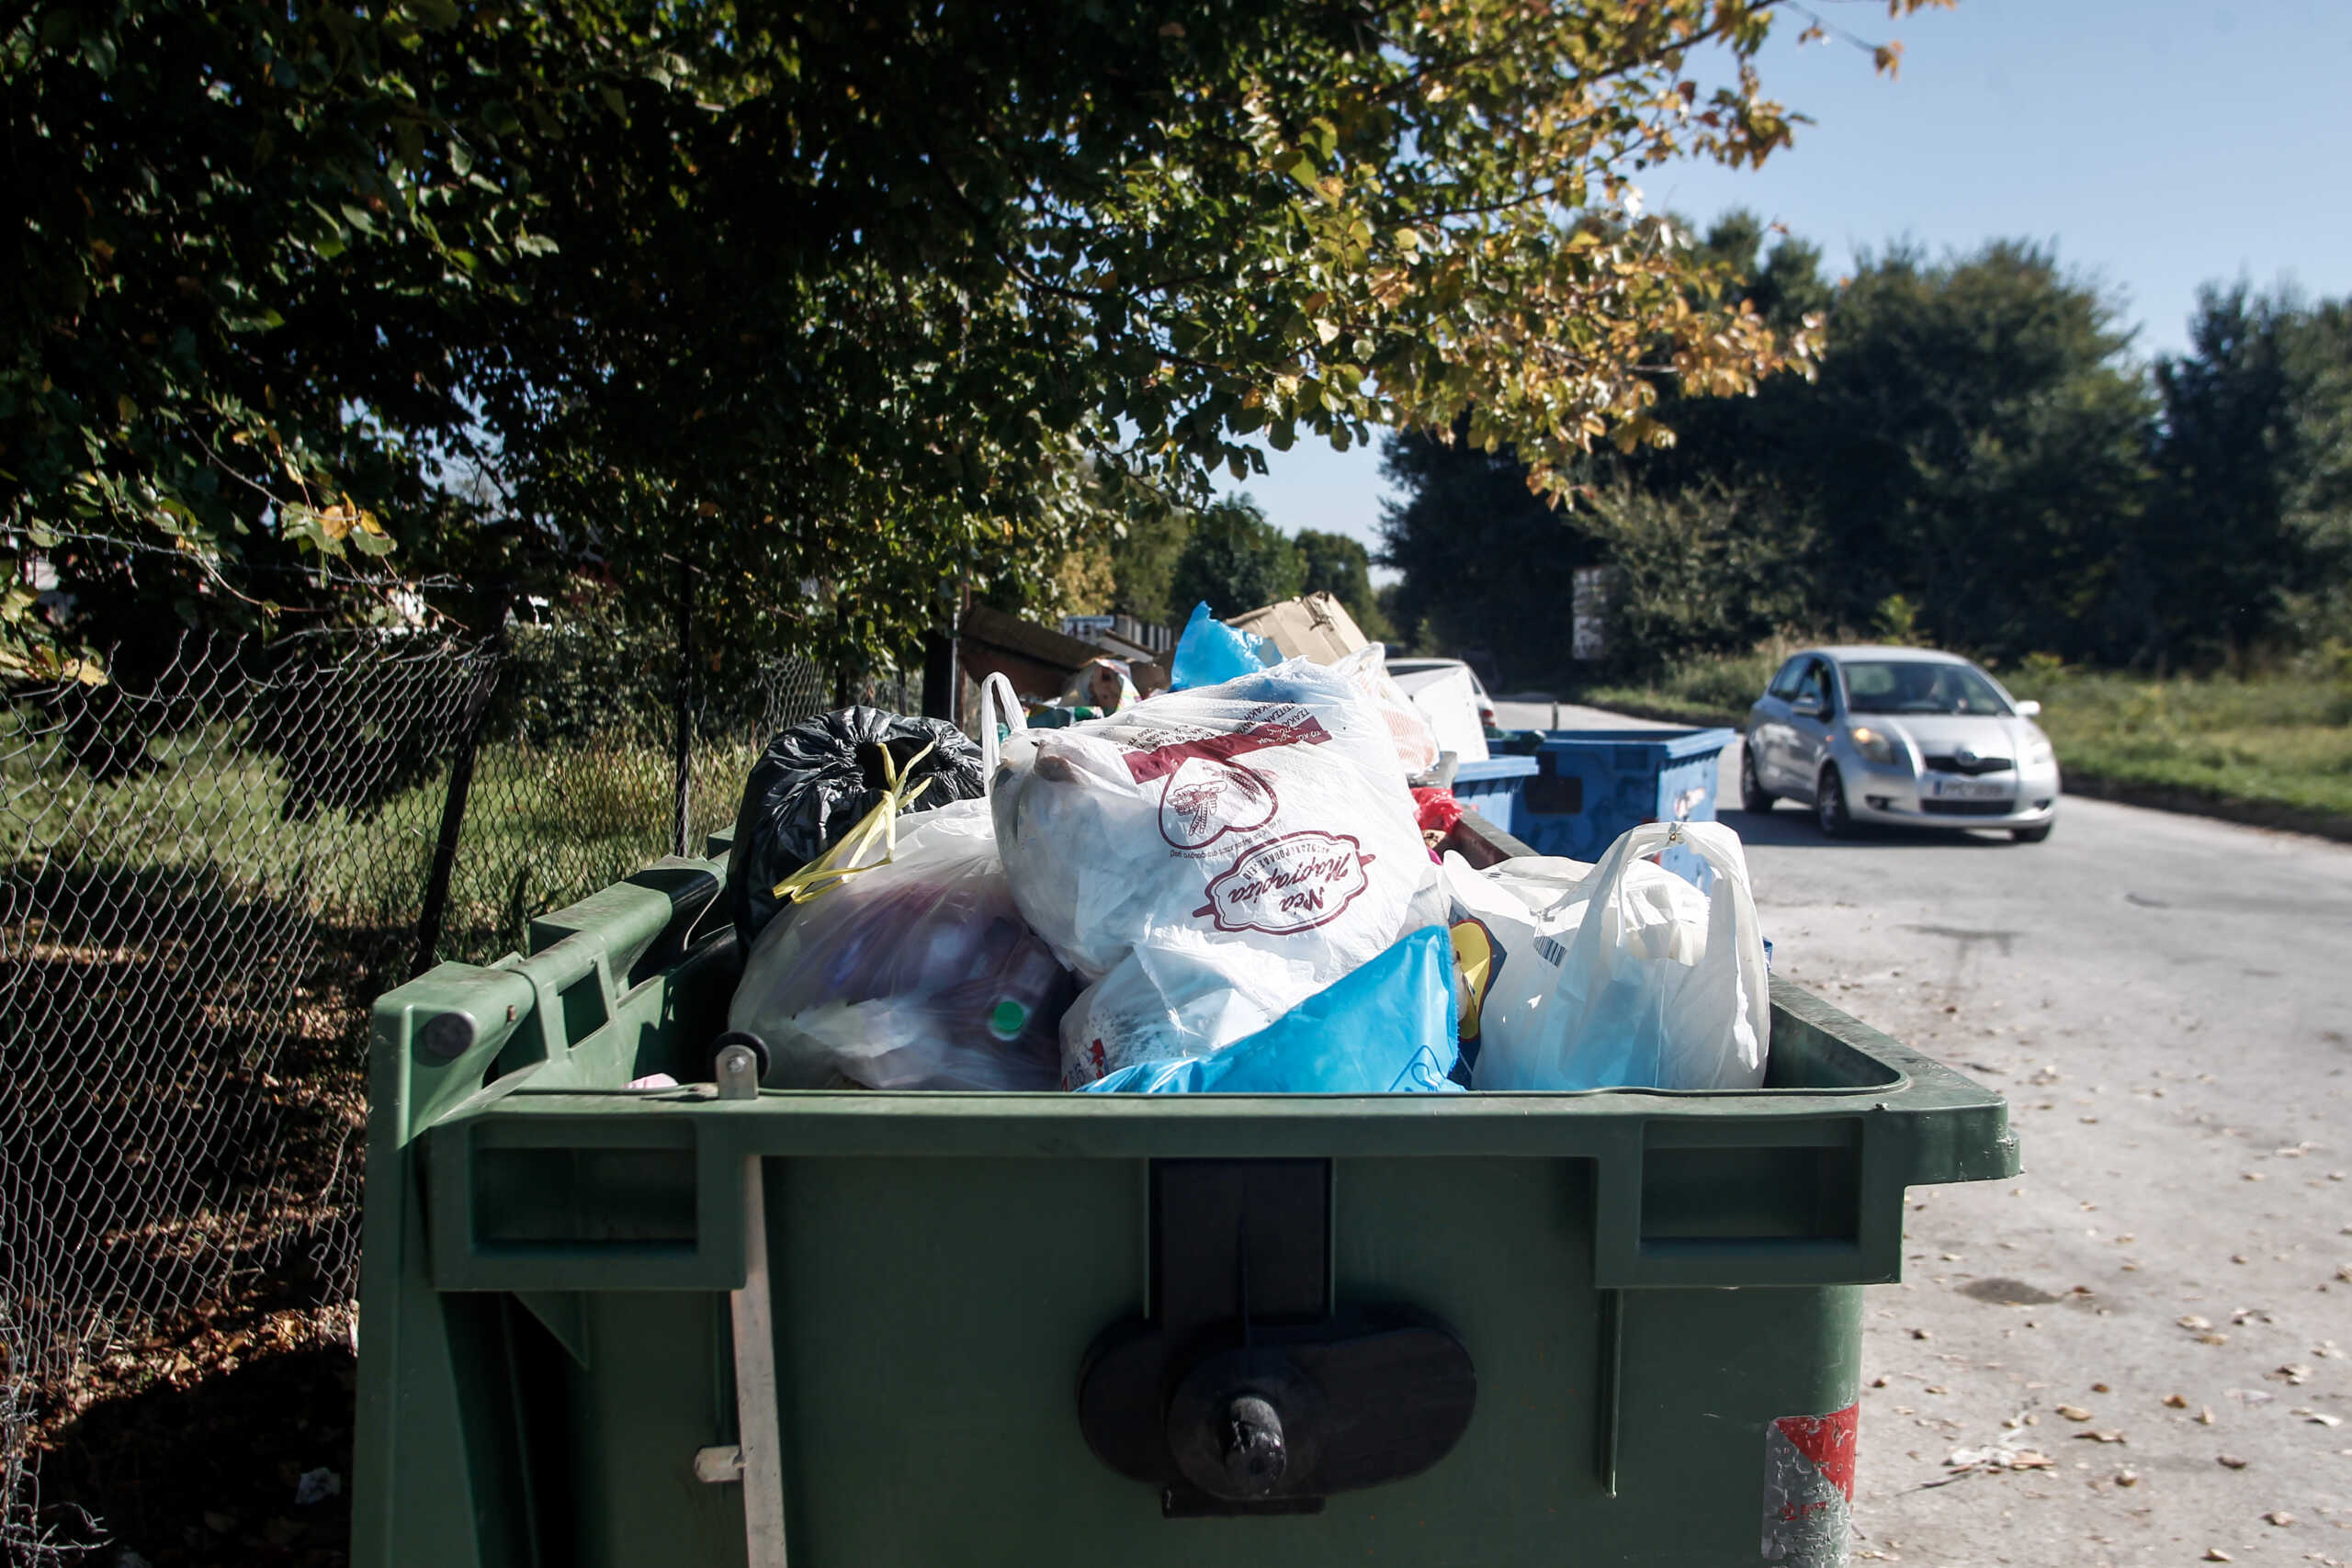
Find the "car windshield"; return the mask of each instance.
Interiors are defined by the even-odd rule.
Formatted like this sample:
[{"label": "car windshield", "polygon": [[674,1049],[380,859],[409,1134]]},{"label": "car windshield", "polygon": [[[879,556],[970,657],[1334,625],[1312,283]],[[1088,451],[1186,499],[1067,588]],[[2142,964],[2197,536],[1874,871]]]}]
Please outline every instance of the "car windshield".
[{"label": "car windshield", "polygon": [[1889,660],[1841,661],[1851,711],[1857,713],[2006,716],[2012,710],[1983,673],[1965,664]]}]

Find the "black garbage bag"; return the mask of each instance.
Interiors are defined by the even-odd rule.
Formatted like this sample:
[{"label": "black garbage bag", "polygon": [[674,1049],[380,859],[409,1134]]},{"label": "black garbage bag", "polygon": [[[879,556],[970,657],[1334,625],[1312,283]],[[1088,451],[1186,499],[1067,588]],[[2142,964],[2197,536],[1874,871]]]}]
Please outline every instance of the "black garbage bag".
[{"label": "black garbage bag", "polygon": [[729,909],[745,952],[780,905],[772,890],[777,884],[832,846],[880,802],[888,787],[886,750],[902,779],[913,759],[928,746],[933,749],[913,766],[913,777],[932,780],[913,807],[916,811],[984,795],[981,750],[950,723],[858,706],[816,716],[774,738],[746,780],[728,874]]}]

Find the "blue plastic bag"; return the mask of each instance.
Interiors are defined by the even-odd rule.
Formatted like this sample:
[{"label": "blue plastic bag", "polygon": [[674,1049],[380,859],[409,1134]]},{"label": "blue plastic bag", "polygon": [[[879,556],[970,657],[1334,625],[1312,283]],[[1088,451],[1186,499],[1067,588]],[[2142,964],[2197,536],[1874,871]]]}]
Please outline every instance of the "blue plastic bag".
[{"label": "blue plastic bag", "polygon": [[1410,933],[1389,949],[1292,1009],[1269,1026],[1208,1055],[1134,1064],[1085,1086],[1084,1092],[1182,1093],[1307,1092],[1342,1094],[1462,1091],[1448,1077],[1457,1056],[1453,947],[1445,928],[1430,927]]},{"label": "blue plastic bag", "polygon": [[1170,690],[1181,691],[1219,684],[1280,662],[1283,655],[1269,638],[1234,627],[1214,617],[1205,601],[1197,604],[1177,644],[1170,661]]}]

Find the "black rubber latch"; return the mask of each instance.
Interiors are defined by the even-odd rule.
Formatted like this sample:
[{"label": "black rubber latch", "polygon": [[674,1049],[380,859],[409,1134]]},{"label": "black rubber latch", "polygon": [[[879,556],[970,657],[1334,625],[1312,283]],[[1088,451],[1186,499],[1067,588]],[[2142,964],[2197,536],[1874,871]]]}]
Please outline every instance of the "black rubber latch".
[{"label": "black rubber latch", "polygon": [[1325,1161],[1158,1161],[1153,1164],[1153,1315],[1112,1325],[1094,1342],[1080,1373],[1080,1421],[1090,1446],[1114,1470],[1160,1487],[1167,1517],[1316,1512],[1327,1495],[1402,1479],[1439,1462],[1465,1431],[1476,1403],[1476,1372],[1466,1349],[1446,1325],[1401,1305],[1332,1308],[1328,1300],[1329,1168]]}]

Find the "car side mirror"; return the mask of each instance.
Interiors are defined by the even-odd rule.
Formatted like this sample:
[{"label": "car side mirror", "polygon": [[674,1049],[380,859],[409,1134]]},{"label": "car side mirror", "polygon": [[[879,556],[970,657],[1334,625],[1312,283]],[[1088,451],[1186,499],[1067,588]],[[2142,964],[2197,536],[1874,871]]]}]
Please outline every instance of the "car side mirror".
[{"label": "car side mirror", "polygon": [[1792,711],[1800,716],[1820,717],[1824,716],[1825,708],[1821,699],[1816,695],[1807,694],[1797,697],[1792,701]]},{"label": "car side mirror", "polygon": [[2039,717],[2042,711],[2042,705],[2037,700],[2019,700],[2015,706],[2019,716],[2030,718]]}]

